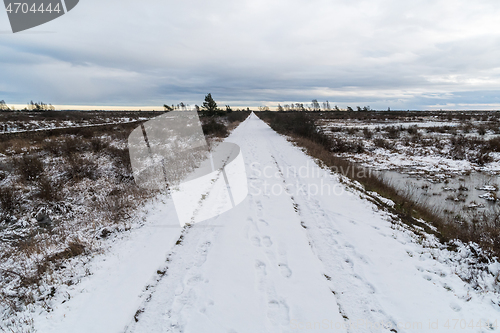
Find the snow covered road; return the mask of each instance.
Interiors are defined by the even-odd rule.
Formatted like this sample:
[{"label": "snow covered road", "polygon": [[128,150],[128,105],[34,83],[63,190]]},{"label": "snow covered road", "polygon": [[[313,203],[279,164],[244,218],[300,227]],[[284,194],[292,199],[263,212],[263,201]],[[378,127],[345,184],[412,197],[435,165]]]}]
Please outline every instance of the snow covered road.
[{"label": "snow covered road", "polygon": [[376,206],[339,182],[338,176],[318,167],[314,161],[252,114],[225,140],[240,145],[244,157],[248,175],[249,195],[239,206],[217,217],[181,230],[171,202],[167,202],[150,215],[150,222],[114,247],[106,257],[97,259],[92,267],[96,271],[74,289],[71,299],[53,310],[35,317],[35,325],[39,332],[142,332],[227,333],[306,332],[489,332],[499,324],[500,308],[492,295],[477,293],[455,275],[453,266],[448,264],[446,258],[435,258],[406,231],[391,222],[388,214],[378,210]]}]

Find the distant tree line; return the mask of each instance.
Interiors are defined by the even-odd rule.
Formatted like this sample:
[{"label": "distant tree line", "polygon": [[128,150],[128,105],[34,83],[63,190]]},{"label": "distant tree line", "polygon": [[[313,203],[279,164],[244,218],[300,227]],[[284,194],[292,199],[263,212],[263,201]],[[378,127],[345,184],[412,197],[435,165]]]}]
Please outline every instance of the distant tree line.
[{"label": "distant tree line", "polygon": [[44,103],[42,102],[36,102],[30,101],[27,106],[27,111],[33,111],[37,112],[42,111],[54,111],[55,109],[55,107],[53,105]]},{"label": "distant tree line", "polygon": [[173,104],[171,105],[164,104],[163,107],[166,112],[175,110],[178,111],[194,110],[206,116],[220,116],[228,114],[234,111],[250,111],[250,109],[242,110],[238,109],[234,110],[228,105],[225,105],[224,108],[220,108],[210,93],[208,93],[205,97],[204,101],[201,106],[195,105],[191,109],[189,105],[182,102],[176,105]]},{"label": "distant tree line", "polygon": [[[51,104],[47,104],[42,102],[36,102],[30,101],[24,109],[20,110],[21,111],[31,111],[35,112],[46,111],[54,111],[55,107]],[[11,111],[15,111],[17,110],[13,107],[9,107],[4,100],[0,100],[0,111],[7,112]]]},{"label": "distant tree line", "polygon": [[170,106],[166,104],[163,105],[165,111],[169,111],[180,110],[184,111],[189,109],[189,104],[186,104],[182,102],[178,103],[180,104],[175,105],[173,104]]},{"label": "distant tree line", "polygon": [[[277,111],[354,111],[354,109],[348,105],[346,109],[340,109],[337,105],[332,107],[328,100],[320,104],[317,99],[313,99],[311,104],[296,103],[288,104],[283,104],[285,105],[278,104]],[[374,111],[368,105],[363,107],[357,106],[355,111]],[[259,111],[268,111],[270,107],[264,106],[259,107]]]},{"label": "distant tree line", "polygon": [[[337,105],[331,106],[328,100],[324,102],[320,103],[317,99],[313,99],[311,104],[298,103],[284,104],[285,105],[278,104],[277,111],[345,111],[352,112],[357,111],[361,112],[374,111],[368,106],[356,106],[354,110],[350,105],[343,109],[338,107]],[[223,115],[233,111],[229,105],[225,105],[225,110],[218,107],[210,92],[205,97],[205,99],[201,107],[197,105],[193,105],[195,110],[205,115]],[[190,109],[188,104],[182,102],[176,105],[170,105],[164,104],[164,110],[168,112],[169,111],[179,110],[181,111]],[[258,111],[270,111],[269,106],[259,106]],[[251,111],[248,107],[246,110],[240,110],[243,111]],[[240,111],[239,109],[234,111]],[[389,107],[388,111],[390,111]]]}]

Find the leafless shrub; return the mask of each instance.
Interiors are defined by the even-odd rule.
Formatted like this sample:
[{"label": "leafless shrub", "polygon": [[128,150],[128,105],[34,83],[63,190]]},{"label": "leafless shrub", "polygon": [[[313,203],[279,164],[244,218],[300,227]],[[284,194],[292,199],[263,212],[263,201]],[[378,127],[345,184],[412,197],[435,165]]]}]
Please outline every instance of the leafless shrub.
[{"label": "leafless shrub", "polygon": [[370,139],[373,137],[373,133],[369,128],[365,127],[364,129],[363,127],[363,134],[364,138],[369,140]]},{"label": "leafless shrub", "polygon": [[414,136],[418,134],[418,127],[416,125],[412,125],[414,126],[411,126],[407,128],[406,127],[406,131],[409,133],[407,134]]},{"label": "leafless shrub", "polygon": [[71,137],[66,137],[62,146],[62,150],[63,156],[67,157],[72,155],[76,153],[83,152],[88,144],[88,142],[87,141],[82,139],[82,138],[75,137],[69,136]]},{"label": "leafless shrub", "polygon": [[395,139],[399,138],[402,128],[403,127],[401,127],[390,126],[385,128],[386,134],[385,133],[386,138],[391,139]]},{"label": "leafless shrub", "polygon": [[478,134],[482,136],[484,136],[486,133],[487,132],[486,128],[482,125],[478,127]]},{"label": "leafless shrub", "polygon": [[487,141],[486,146],[486,151],[489,152],[500,152],[500,137],[495,137],[497,138],[493,138]]},{"label": "leafless shrub", "polygon": [[460,135],[461,136],[452,137],[450,141],[451,145],[450,154],[449,152],[450,157],[456,160],[464,160],[466,157],[466,152],[465,148],[467,144],[467,140],[464,136]]},{"label": "leafless shrub", "polygon": [[374,145],[377,147],[386,149],[390,150],[394,149],[394,145],[392,142],[385,140],[381,138],[377,138],[373,140]]},{"label": "leafless shrub", "polygon": [[206,136],[214,136],[223,138],[227,136],[228,132],[227,128],[223,123],[219,122],[212,118],[210,118],[208,122],[202,124],[203,131]]},{"label": "leafless shrub", "polygon": [[336,153],[360,153],[364,152],[364,145],[362,141],[357,140],[353,141],[349,141],[339,138],[332,138],[329,143],[330,151]]},{"label": "leafless shrub", "polygon": [[17,160],[17,168],[23,179],[27,181],[32,181],[37,179],[42,173],[44,169],[43,163],[39,157],[35,155],[24,155]]},{"label": "leafless shrub", "polygon": [[410,141],[411,143],[416,144],[416,143],[420,144],[422,139],[422,135],[418,132],[410,137]]},{"label": "leafless shrub", "polygon": [[348,127],[346,130],[347,134],[351,135],[355,135],[358,131],[358,129],[354,127]]},{"label": "leafless shrub", "polygon": [[470,162],[478,164],[479,166],[483,166],[488,163],[493,161],[493,159],[490,155],[487,148],[484,145],[479,151],[477,150],[473,150],[469,153],[468,158]]},{"label": "leafless shrub", "polygon": [[232,111],[234,112],[228,113],[227,118],[227,119],[230,123],[235,122],[241,122],[243,121],[249,116],[250,112],[248,111]]},{"label": "leafless shrub", "polygon": [[45,176],[41,176],[38,182],[38,186],[39,190],[38,195],[39,198],[48,202],[56,201],[60,199],[60,186],[59,186],[53,182],[47,177]]},{"label": "leafless shrub", "polygon": [[2,208],[2,212],[5,214],[12,214],[19,206],[19,198],[17,194],[11,186],[3,186],[5,187],[0,187],[0,207]]},{"label": "leafless shrub", "polygon": [[42,145],[42,149],[47,152],[51,154],[53,156],[61,156],[63,151],[63,142],[54,137],[52,137],[45,140]]},{"label": "leafless shrub", "polygon": [[[444,140],[439,140],[438,138],[434,138],[434,144],[433,144],[437,149],[441,150],[445,148],[447,142]],[[426,142],[432,142],[432,141],[433,140],[429,140]],[[432,143],[431,143],[431,147],[432,145]]]},{"label": "leafless shrub", "polygon": [[466,123],[466,124],[462,126],[462,129],[463,133],[470,133],[470,132],[472,128],[472,124],[468,123]]},{"label": "leafless shrub", "polygon": [[85,178],[92,180],[96,180],[99,176],[97,164],[93,161],[87,158],[84,158],[76,154],[72,154],[67,160],[66,176],[70,180],[76,181],[80,181]]},{"label": "leafless shrub", "polygon": [[131,175],[132,171],[128,148],[118,148],[113,146],[109,146],[106,150],[106,152],[112,159],[116,167],[122,174],[124,172]]},{"label": "leafless shrub", "polygon": [[107,148],[109,144],[105,141],[102,139],[98,137],[93,137],[90,141],[92,151],[96,153],[98,153],[102,151]]},{"label": "leafless shrub", "polygon": [[336,126],[332,126],[331,128],[330,126],[330,131],[335,133],[336,132],[343,132],[344,130],[344,128]]}]

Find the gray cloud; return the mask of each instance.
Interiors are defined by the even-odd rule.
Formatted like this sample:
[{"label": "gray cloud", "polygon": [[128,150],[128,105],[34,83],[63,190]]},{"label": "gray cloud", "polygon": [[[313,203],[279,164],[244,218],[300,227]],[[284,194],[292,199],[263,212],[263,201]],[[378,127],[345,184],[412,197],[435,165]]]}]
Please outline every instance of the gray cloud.
[{"label": "gray cloud", "polygon": [[[0,98],[10,103],[24,103],[31,99],[45,100],[54,104],[99,105],[158,105],[182,102],[201,104],[204,94],[210,92],[223,103],[249,105],[271,104],[275,102],[309,101],[314,98],[341,105],[369,105],[375,108],[392,108],[413,109],[437,107],[476,108],[500,108],[500,102],[496,96],[500,85],[500,26],[498,22],[500,3],[493,1],[438,0],[405,2],[392,0],[363,1],[323,0],[276,0],[208,1],[196,0],[176,1],[82,0],[74,10],[59,19],[24,33],[0,35]],[[0,31],[9,30],[6,13],[5,20],[0,21]]]}]

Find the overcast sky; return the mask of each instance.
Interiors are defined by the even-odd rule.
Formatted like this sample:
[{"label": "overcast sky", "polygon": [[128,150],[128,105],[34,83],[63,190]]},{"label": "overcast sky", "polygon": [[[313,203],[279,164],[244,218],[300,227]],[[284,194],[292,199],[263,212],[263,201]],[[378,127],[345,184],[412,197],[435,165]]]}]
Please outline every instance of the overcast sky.
[{"label": "overcast sky", "polygon": [[411,1],[391,0],[181,0],[80,0],[79,4],[70,12],[56,20],[24,32],[12,34],[5,9],[0,9],[0,100],[4,99],[8,104],[24,104],[30,100],[38,100],[58,105],[143,106],[184,103],[200,105],[209,91],[220,104],[244,106],[274,105],[292,102],[328,101],[340,107],[366,105],[379,109],[500,109],[500,0],[415,0]]}]

